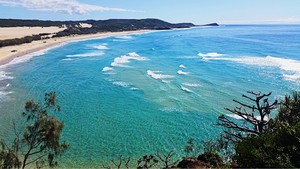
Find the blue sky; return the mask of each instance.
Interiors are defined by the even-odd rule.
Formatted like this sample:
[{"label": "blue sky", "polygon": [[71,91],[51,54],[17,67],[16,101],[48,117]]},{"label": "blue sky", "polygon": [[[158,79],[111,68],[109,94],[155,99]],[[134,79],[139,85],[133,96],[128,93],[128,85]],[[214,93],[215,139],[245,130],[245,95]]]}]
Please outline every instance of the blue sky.
[{"label": "blue sky", "polygon": [[93,19],[97,20],[115,18],[156,18],[171,22],[192,22],[196,24],[201,24],[215,22],[223,24],[230,23],[242,23],[246,24],[250,23],[300,23],[300,0],[0,0],[0,18],[32,19],[55,20],[78,20]]}]

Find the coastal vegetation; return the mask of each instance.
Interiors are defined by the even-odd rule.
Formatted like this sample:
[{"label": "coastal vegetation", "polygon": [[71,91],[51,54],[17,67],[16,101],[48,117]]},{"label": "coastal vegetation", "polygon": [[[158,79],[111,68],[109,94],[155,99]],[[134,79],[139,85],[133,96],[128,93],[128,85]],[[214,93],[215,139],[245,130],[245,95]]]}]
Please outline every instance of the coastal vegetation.
[{"label": "coastal vegetation", "polygon": [[31,43],[33,41],[39,40],[43,39],[41,37],[41,35],[34,35],[30,36],[26,36],[22,38],[18,38],[5,40],[0,40],[0,47],[9,46],[18,45],[26,43]]},{"label": "coastal vegetation", "polygon": [[[239,117],[237,119],[223,114],[218,117],[217,125],[224,127],[224,133],[217,139],[199,143],[196,142],[192,139],[189,140],[184,148],[186,155],[181,159],[176,159],[173,150],[167,153],[161,152],[145,155],[136,161],[136,168],[140,169],[157,168],[232,168],[240,167],[253,168],[259,167],[268,168],[296,168],[300,167],[300,92],[293,92],[292,95],[286,95],[283,101],[274,100],[271,104],[269,100],[271,93],[265,94],[252,92],[242,96],[249,102],[234,100],[239,106],[233,109],[224,108]],[[36,103],[31,100],[26,102],[25,106],[25,110],[22,114],[24,118],[24,126],[19,126],[15,125],[14,133],[16,137],[12,143],[8,144],[1,140],[0,159],[0,168],[24,168],[30,164],[34,163],[38,169],[47,163],[51,167],[57,166],[55,159],[56,156],[63,154],[69,145],[65,142],[61,142],[60,138],[64,124],[51,115],[60,111],[60,107],[56,105],[56,96],[54,92],[45,94],[44,104]],[[119,156],[118,159],[112,159],[108,165],[103,165],[104,168],[132,168],[132,162],[130,157]]]},{"label": "coastal vegetation", "polygon": [[[136,31],[137,30],[167,30],[175,28],[189,28],[196,25],[189,23],[178,23],[174,24],[170,23],[157,19],[120,19],[98,20],[71,21],[52,21],[30,20],[4,19],[0,19],[0,27],[14,27],[18,26],[22,27],[26,26],[31,27],[37,26],[38,27],[47,27],[51,26],[66,27],[66,29],[56,33],[52,36],[46,38],[57,37],[61,37],[75,35],[92,34],[108,32]],[[38,35],[27,36],[22,38],[8,39],[4,40],[0,40],[0,47],[7,46],[17,45],[25,43],[29,43],[33,41],[40,40],[43,38],[44,34],[36,34]],[[82,27],[81,24],[87,24],[91,27]]]},{"label": "coastal vegetation", "polygon": [[55,118],[52,114],[60,112],[60,107],[56,103],[56,96],[55,92],[45,93],[44,103],[37,103],[32,100],[27,101],[25,105],[25,109],[22,114],[23,118],[21,121],[14,123],[14,133],[15,137],[12,143],[6,143],[4,139],[0,141],[0,168],[22,168],[36,166],[32,168],[40,168],[47,164],[51,167],[57,166],[57,162],[54,158],[62,154],[66,151],[69,145],[65,142],[61,142],[61,133],[64,126],[64,123]]}]

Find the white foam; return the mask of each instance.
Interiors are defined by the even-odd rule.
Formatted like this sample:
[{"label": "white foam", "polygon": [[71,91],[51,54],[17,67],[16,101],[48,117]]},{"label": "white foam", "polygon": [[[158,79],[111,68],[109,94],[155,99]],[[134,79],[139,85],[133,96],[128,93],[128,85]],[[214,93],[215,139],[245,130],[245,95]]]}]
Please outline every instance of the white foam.
[{"label": "white foam", "polygon": [[298,82],[296,81],[300,80],[300,73],[295,74],[291,75],[285,74],[283,76],[284,79],[289,81],[293,81]]},{"label": "white foam", "polygon": [[70,61],[74,59],[71,58],[66,58],[61,60],[65,61]]},{"label": "white foam", "polygon": [[155,71],[147,70],[147,74],[151,77],[155,79],[167,79],[174,78],[174,76],[170,75],[160,74],[161,71]]},{"label": "white foam", "polygon": [[249,57],[229,58],[209,58],[209,60],[223,60],[236,62],[244,64],[251,65],[270,67],[277,67],[281,70],[283,71],[283,77],[285,80],[294,81],[299,81],[300,79],[300,61],[298,60],[288,59],[270,56],[265,56],[267,57]]},{"label": "white foam", "polygon": [[102,43],[104,44],[93,46],[93,47],[100,50],[106,50],[110,48],[108,48],[106,43]]},{"label": "white foam", "polygon": [[178,67],[181,68],[185,69],[186,67],[182,64]]},{"label": "white foam", "polygon": [[[227,114],[225,115],[239,120],[244,119],[243,117],[235,114]],[[260,120],[261,120],[261,118],[258,114],[258,116],[254,116],[255,119]],[[268,116],[265,116],[264,119],[265,121],[269,121],[270,120]]]},{"label": "white foam", "polygon": [[4,71],[0,71],[0,81],[10,79],[14,79],[14,77],[10,76],[8,75],[10,74]]},{"label": "white foam", "polygon": [[244,118],[235,114],[225,114],[225,115],[239,120],[242,119]]},{"label": "white foam", "polygon": [[102,70],[102,72],[105,72],[113,70],[113,68],[109,67],[104,67]]},{"label": "white foam", "polygon": [[122,35],[124,36],[118,36],[115,38],[122,39],[132,39],[132,36],[126,35]]},{"label": "white foam", "polygon": [[177,74],[181,75],[185,75],[189,74],[189,72],[185,72],[181,70],[179,70],[178,69]]},{"label": "white foam", "polygon": [[167,83],[167,84],[172,82],[170,81],[172,80],[162,80],[163,83]]},{"label": "white foam", "polygon": [[7,99],[9,94],[14,93],[12,91],[6,92],[7,91],[2,91],[2,89],[0,89],[0,100],[6,100]]},{"label": "white foam", "polygon": [[[11,91],[7,91],[7,89],[10,85],[8,82],[5,86],[1,87],[0,88],[0,100],[3,100],[7,98],[9,96],[6,96],[12,93]],[[13,79],[15,78],[9,75],[11,74],[4,71],[0,71],[0,81],[5,80]]]},{"label": "white foam", "polygon": [[191,83],[186,82],[182,83],[183,85],[191,87],[200,87],[202,85],[195,83]]},{"label": "white foam", "polygon": [[130,85],[128,83],[120,81],[117,81],[113,82],[113,84],[121,87],[129,87]]},{"label": "white foam", "polygon": [[[0,68],[3,68],[8,66],[17,64],[26,62],[28,61],[35,56],[37,56],[44,55],[46,52],[46,50],[41,50],[43,51],[40,51],[32,53],[22,56],[14,58],[13,60],[8,63],[4,65],[1,65]],[[49,50],[48,48],[47,50]]]},{"label": "white foam", "polygon": [[130,63],[130,60],[144,61],[148,59],[144,57],[142,57],[136,53],[134,52],[130,52],[132,53],[129,53],[125,55],[115,58],[113,62],[112,61],[111,66],[116,67],[129,67],[125,64]]},{"label": "white foam", "polygon": [[190,93],[193,92],[189,89],[185,87],[181,86],[181,90],[185,91],[186,92]]},{"label": "white foam", "polygon": [[202,53],[198,53],[198,56],[203,57],[219,57],[224,56],[224,54],[220,54],[216,52],[213,52],[209,53],[205,53],[207,54]]},{"label": "white foam", "polygon": [[139,90],[139,88],[133,87],[131,87],[130,90],[135,90],[133,91]]},{"label": "white foam", "polygon": [[2,100],[6,100],[8,97],[9,99],[8,95],[14,92],[10,91],[7,91],[7,88],[11,85],[9,84],[8,84],[4,87],[0,87],[0,102]]},{"label": "white foam", "polygon": [[67,57],[89,57],[100,56],[104,55],[104,52],[91,52],[89,53],[76,54],[72,55],[67,55]]}]

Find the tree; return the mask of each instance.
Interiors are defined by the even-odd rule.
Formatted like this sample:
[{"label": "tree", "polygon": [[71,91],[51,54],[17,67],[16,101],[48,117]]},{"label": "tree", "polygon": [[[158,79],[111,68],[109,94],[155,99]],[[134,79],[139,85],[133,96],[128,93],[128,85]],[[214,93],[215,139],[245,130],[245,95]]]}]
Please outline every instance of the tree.
[{"label": "tree", "polygon": [[174,168],[179,161],[180,160],[176,160],[176,161],[172,159],[175,154],[173,151],[171,151],[169,152],[165,154],[166,153],[161,153],[161,154],[158,152],[156,152],[155,156],[156,154],[156,156],[160,161],[163,165],[162,169],[165,169]]},{"label": "tree", "polygon": [[281,168],[285,168],[300,167],[300,100],[300,92],[293,92],[291,96],[285,96],[285,98],[280,104],[280,108],[277,115],[274,120],[270,120],[269,130],[258,135],[249,135],[248,137],[244,138],[238,143],[237,143],[235,148],[236,154],[233,159],[234,159],[239,167],[245,167],[249,168],[256,167]]},{"label": "tree", "polygon": [[291,126],[294,125],[300,121],[300,92],[293,91],[292,94],[293,95],[286,95],[284,100],[280,103],[280,108],[277,116],[274,121],[275,126],[274,127],[283,125],[287,125]]},{"label": "tree", "polygon": [[269,102],[268,98],[271,94],[271,92],[267,94],[256,93],[251,91],[246,92],[255,98],[245,95],[241,96],[245,98],[254,103],[251,105],[235,100],[232,100],[240,105],[233,109],[226,108],[224,109],[240,117],[243,121],[242,123],[232,119],[232,118],[223,114],[219,116],[217,124],[226,128],[224,138],[231,141],[236,143],[248,135],[258,135],[268,130],[271,112],[277,107],[279,101],[275,100],[271,105]]},{"label": "tree", "polygon": [[68,146],[67,142],[60,142],[61,134],[64,124],[57,119],[53,116],[49,115],[51,113],[55,113],[60,112],[60,106],[56,105],[56,96],[55,92],[45,93],[44,104],[35,103],[33,100],[27,101],[25,105],[25,110],[22,114],[24,118],[24,126],[17,130],[15,126],[15,133],[16,137],[14,141],[10,147],[3,141],[1,141],[2,148],[0,151],[0,166],[3,168],[24,168],[30,164],[34,164],[35,162],[37,168],[41,167],[47,160],[50,167],[56,166],[58,161],[55,161],[55,157],[64,153]]},{"label": "tree", "polygon": [[237,143],[236,150],[236,154],[233,159],[238,163],[238,167],[247,168],[294,168],[292,167],[300,168],[300,121],[294,126],[282,126],[281,128],[274,131],[266,132],[258,136],[251,136],[244,138],[241,142]]}]

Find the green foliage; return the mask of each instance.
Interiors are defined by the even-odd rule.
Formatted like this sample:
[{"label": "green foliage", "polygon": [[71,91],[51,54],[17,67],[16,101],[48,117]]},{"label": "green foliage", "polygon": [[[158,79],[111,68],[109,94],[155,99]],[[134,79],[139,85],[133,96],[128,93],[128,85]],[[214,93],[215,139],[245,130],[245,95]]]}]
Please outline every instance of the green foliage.
[{"label": "green foliage", "polygon": [[17,45],[25,43],[29,43],[33,41],[40,40],[41,40],[41,35],[33,35],[31,36],[26,36],[22,38],[9,39],[5,40],[0,40],[0,47],[8,46]]},{"label": "green foliage", "polygon": [[286,126],[279,129],[273,132],[264,133],[259,136],[251,136],[238,143],[236,149],[236,154],[234,158],[239,166],[240,167],[257,167],[280,168],[288,168],[295,167],[300,168],[300,121],[295,126],[291,127]]},{"label": "green foliage", "polygon": [[7,146],[2,140],[2,148],[0,152],[0,166],[4,168],[24,168],[30,164],[35,164],[39,167],[47,161],[49,166],[53,167],[57,165],[57,161],[55,161],[55,157],[62,154],[68,148],[68,144],[64,142],[61,143],[60,140],[61,134],[64,124],[58,120],[53,116],[51,116],[49,111],[53,111],[50,113],[55,113],[60,111],[60,107],[56,105],[56,94],[53,92],[45,94],[44,104],[43,105],[36,103],[32,100],[26,102],[25,106],[25,110],[22,114],[24,118],[25,124],[19,131],[15,131],[16,138],[11,147]]},{"label": "green foliage", "polygon": [[253,135],[250,135],[239,142],[236,146],[236,155],[234,156],[234,160],[239,167],[263,167],[276,168],[280,167],[289,168],[295,167],[300,168],[300,96],[300,92],[293,92],[292,96],[286,96],[284,100],[280,104],[280,108],[277,116],[274,120],[270,120],[269,126],[269,130],[257,136]]},{"label": "green foliage", "polygon": [[281,102],[279,112],[276,118],[275,119],[275,123],[277,127],[281,125],[294,125],[300,121],[300,92],[298,92],[294,91],[291,96],[287,95],[285,97],[284,101]]}]

